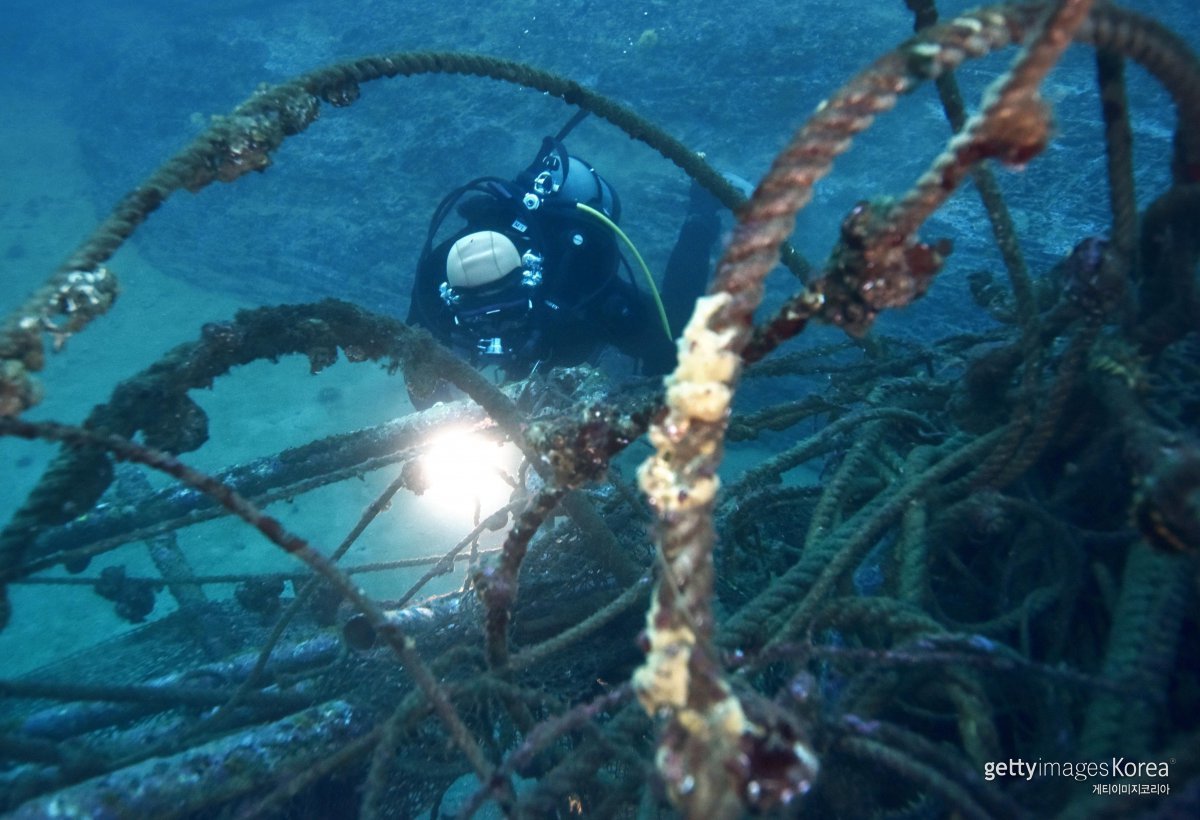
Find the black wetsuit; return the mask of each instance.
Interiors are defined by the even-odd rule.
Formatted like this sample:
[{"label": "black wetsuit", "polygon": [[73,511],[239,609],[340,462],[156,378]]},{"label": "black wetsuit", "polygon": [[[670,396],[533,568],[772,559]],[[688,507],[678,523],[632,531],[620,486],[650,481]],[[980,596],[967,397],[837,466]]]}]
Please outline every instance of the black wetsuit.
[{"label": "black wetsuit", "polygon": [[[534,211],[522,204],[523,186],[491,178],[475,184],[456,209],[466,223],[461,229],[423,254],[415,277],[408,322],[429,329],[436,338],[478,366],[492,362],[502,367],[510,378],[524,377],[538,361],[544,366],[571,366],[587,361],[606,344],[639,361],[644,374],[666,373],[675,361],[674,343],[668,339],[652,297],[630,281],[613,231],[595,216],[578,209],[574,201],[547,196]],[[446,260],[453,242],[476,231],[497,231],[511,239],[520,254],[531,251],[541,256],[541,282],[535,287],[522,287],[517,279],[504,282],[467,302],[449,305],[440,290],[446,279]],[[684,225],[665,274],[661,296],[673,334],[678,335],[706,284],[711,253],[720,229],[715,200],[693,197],[693,208]],[[464,317],[489,310],[501,317],[506,310],[516,317],[506,328],[484,331]],[[501,355],[489,355],[485,348],[493,333],[503,336]],[[422,397],[421,406],[445,396]]]}]

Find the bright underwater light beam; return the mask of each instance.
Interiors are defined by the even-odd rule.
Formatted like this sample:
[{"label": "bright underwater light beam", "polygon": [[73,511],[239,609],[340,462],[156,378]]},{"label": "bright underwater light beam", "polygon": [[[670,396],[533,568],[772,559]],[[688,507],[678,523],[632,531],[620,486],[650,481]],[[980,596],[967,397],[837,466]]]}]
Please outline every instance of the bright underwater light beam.
[{"label": "bright underwater light beam", "polygon": [[474,431],[459,429],[440,434],[430,444],[427,451],[420,456],[422,472],[426,490],[423,497],[442,513],[473,516],[478,502],[484,515],[508,502],[512,487],[502,476],[513,473],[518,459],[518,453],[515,447],[503,444]]}]

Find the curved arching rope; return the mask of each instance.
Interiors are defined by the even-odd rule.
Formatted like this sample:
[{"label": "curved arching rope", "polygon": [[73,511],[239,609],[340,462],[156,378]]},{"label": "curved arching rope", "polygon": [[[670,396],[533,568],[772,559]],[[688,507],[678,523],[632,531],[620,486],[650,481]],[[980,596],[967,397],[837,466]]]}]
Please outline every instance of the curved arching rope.
[{"label": "curved arching rope", "polygon": [[[287,137],[303,132],[318,116],[321,101],[344,107],[358,99],[360,84],[380,79],[428,74],[456,74],[489,78],[545,92],[602,118],[671,161],[733,211],[745,202],[745,197],[699,155],[632,110],[569,79],[513,61],[479,55],[450,52],[403,52],[359,58],[318,69],[278,85],[261,88],[227,116],[216,117],[204,132],[119,201],[111,213],[43,286],[7,318],[0,330],[0,415],[16,415],[41,399],[30,373],[41,369],[45,360],[41,334],[51,333],[57,350],[69,335],[80,330],[111,306],[118,292],[115,276],[103,265],[150,215],[180,188],[195,192],[215,181],[232,182],[248,172],[264,170],[271,163],[271,155]],[[784,263],[803,281],[809,266],[789,245],[783,252]]]},{"label": "curved arching rope", "polygon": [[[276,546],[297,558],[359,608],[382,641],[391,648],[419,690],[426,696],[454,743],[464,755],[481,782],[491,783],[495,769],[416,649],[416,644],[397,623],[389,620],[381,607],[369,597],[325,555],[302,538],[289,531],[278,519],[264,513],[232,487],[209,475],[186,465],[169,453],[140,445],[120,436],[50,422],[38,423],[0,416],[0,435],[10,435],[32,440],[56,441],[71,446],[99,449],[112,453],[115,458],[151,468],[204,493],[260,532]],[[509,790],[503,783],[497,783],[503,793]]]},{"label": "curved arching rope", "polygon": [[[1200,61],[1180,37],[1156,21],[1130,10],[1106,4],[1096,6],[1074,33],[1075,40],[1101,51],[1136,61],[1162,84],[1177,109],[1173,171],[1177,186],[1200,182]],[[871,299],[846,288],[841,276],[824,276],[822,286],[805,289],[785,303],[773,318],[759,326],[740,354],[746,363],[759,361],[785,340],[801,331],[811,318],[824,318],[852,329],[862,329],[861,321],[870,321],[871,302],[897,295],[894,288],[879,288]],[[902,240],[951,193],[953,186],[942,183],[960,177],[966,168],[951,163],[933,169],[930,174],[947,174],[933,185],[921,183],[887,216],[876,215],[865,209],[846,223],[854,239],[862,242],[874,240],[876,253],[890,238],[903,248]],[[1045,4],[999,6],[977,12],[978,19],[993,18],[997,25],[1012,27],[1008,36],[1017,41],[1031,30]],[[835,286],[838,299],[830,299],[829,285]],[[970,164],[970,155],[960,158]],[[951,158],[948,152],[939,162]]]},{"label": "curved arching rope", "polygon": [[[648,713],[667,717],[656,760],[672,801],[689,815],[702,811],[712,819],[739,816],[746,803],[766,808],[805,792],[817,775],[818,761],[800,726],[778,725],[768,713],[756,717],[754,700],[734,694],[713,645],[713,511],[727,418],[766,278],[813,187],[857,135],[919,83],[1014,42],[1026,32],[1037,32],[1010,69],[989,91],[980,114],[967,123],[912,191],[892,208],[858,207],[843,226],[843,245],[830,272],[806,287],[800,302],[792,304],[794,333],[816,316],[854,331],[865,331],[880,310],[907,304],[924,293],[941,264],[941,251],[918,241],[914,232],[976,164],[987,157],[1024,164],[1046,146],[1049,125],[1036,91],[1091,11],[1092,0],[1063,0],[1032,6],[1004,6],[973,12],[933,28],[876,61],[821,105],[775,161],[744,209],[720,263],[709,295],[701,298],[680,342],[677,368],[667,379],[667,411],[649,431],[656,452],[641,466],[640,483],[659,516],[658,545],[662,572],[645,630],[646,661],[633,677],[635,693]],[[770,754],[779,776],[768,782],[744,762]]]}]

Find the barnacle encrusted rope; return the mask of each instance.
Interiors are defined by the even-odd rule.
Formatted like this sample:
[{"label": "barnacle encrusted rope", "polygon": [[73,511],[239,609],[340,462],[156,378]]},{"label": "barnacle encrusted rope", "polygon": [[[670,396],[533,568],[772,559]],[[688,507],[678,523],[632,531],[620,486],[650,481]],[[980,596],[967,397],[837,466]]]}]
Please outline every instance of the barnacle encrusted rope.
[{"label": "barnacle encrusted rope", "polygon": [[235,490],[213,477],[187,466],[170,454],[140,445],[118,436],[52,423],[33,423],[14,418],[0,418],[0,435],[11,435],[33,440],[57,441],[73,446],[84,445],[109,451],[118,459],[141,464],[164,473],[189,486],[201,491],[257,529],[274,544],[302,561],[356,606],[365,615],[376,632],[392,649],[423,694],[428,698],[454,743],[458,746],[482,782],[490,782],[494,769],[417,651],[415,643],[395,622],[388,619],[382,609],[328,559],[305,540],[287,530],[277,519],[265,514]]},{"label": "barnacle encrusted rope", "polygon": [[[39,390],[31,375],[44,367],[43,332],[52,335],[56,347],[110,308],[117,295],[117,278],[103,265],[150,215],[180,188],[195,192],[215,181],[232,182],[248,172],[264,170],[271,163],[271,155],[287,137],[303,132],[318,116],[321,101],[343,107],[357,100],[361,83],[392,77],[442,73],[486,77],[545,92],[601,117],[673,162],[732,210],[745,199],[724,177],[681,142],[627,108],[568,79],[512,61],[483,56],[446,52],[402,52],[361,58],[312,71],[280,85],[262,87],[227,116],[215,117],[208,128],[120,201],[92,235],[79,246],[53,276],[0,324],[0,415],[16,415],[41,400]],[[801,279],[809,266],[790,246],[783,259]]]},{"label": "barnacle encrusted rope", "polygon": [[[725,680],[713,647],[712,512],[728,411],[741,366],[740,354],[750,336],[752,316],[761,299],[765,277],[777,261],[778,248],[794,227],[795,215],[811,198],[811,187],[877,114],[892,108],[899,95],[971,56],[978,56],[1010,43],[1014,30],[1001,13],[984,10],[934,28],[876,62],[824,103],[780,155],[741,214],[731,242],[723,255],[711,293],[700,300],[679,344],[679,365],[667,381],[667,410],[649,434],[657,452],[640,469],[641,484],[661,519],[658,536],[662,575],[646,624],[647,659],[634,676],[635,691],[648,713],[669,717],[656,760],[672,799],[691,816],[733,817],[747,804],[766,807],[804,792],[816,774],[816,757],[801,738],[782,751],[770,728],[753,722]],[[1090,8],[1090,0],[1068,0],[1058,3],[979,121],[952,144],[951,159],[968,164],[987,154],[1028,160],[1027,109],[1046,70],[1053,65]],[[893,295],[875,310],[908,302],[922,291],[911,284],[914,273],[903,264],[868,265],[872,284]],[[835,281],[832,293],[819,280],[806,291],[808,316],[843,317],[852,298],[846,281]],[[916,245],[907,217],[936,202],[920,187],[885,226],[905,259]],[[775,780],[766,781],[754,763],[769,742],[772,755],[791,755],[788,764],[774,766]],[[869,310],[854,318],[857,329],[870,323]],[[1013,133],[1002,128],[1012,114],[1020,114]],[[954,173],[948,164],[934,166],[942,176]],[[992,143],[980,150],[980,132]],[[1035,141],[1042,141],[1040,116]],[[1044,6],[1025,13],[1044,14]],[[970,148],[980,156],[962,156]]]},{"label": "barnacle encrusted rope", "polygon": [[[117,386],[109,402],[94,407],[84,423],[87,428],[130,437],[140,433],[149,445],[179,454],[197,448],[208,438],[207,416],[186,394],[193,388],[208,386],[235,366],[301,352],[308,357],[313,373],[335,362],[338,348],[354,350],[354,359],[382,361],[392,368],[417,358],[425,362],[443,362],[441,350],[423,341],[430,338],[422,331],[411,329],[394,319],[375,316],[355,306],[332,299],[313,305],[281,306],[240,312],[233,322],[205,324],[199,341],[178,346],[149,368]],[[82,446],[63,449],[7,525],[0,529],[0,630],[4,629],[10,613],[4,585],[20,574],[26,555],[40,529],[53,524],[64,523],[92,506],[108,488],[114,476],[108,455],[100,448]]]},{"label": "barnacle encrusted rope", "polygon": [[[14,415],[40,401],[40,390],[31,374],[44,366],[43,332],[51,335],[56,346],[110,308],[117,295],[117,278],[103,265],[144,220],[180,187],[196,191],[214,180],[233,181],[246,172],[266,168],[272,153],[287,136],[303,131],[318,115],[320,99],[341,106],[355,101],[360,83],[387,77],[433,73],[455,73],[489,77],[541,90],[596,114],[662,154],[732,208],[741,204],[741,195],[698,155],[632,112],[574,82],[517,63],[482,56],[432,52],[396,54],[362,58],[312,72],[280,85],[261,89],[228,116],[215,118],[209,128],[120,201],[106,220],[38,290],[0,324],[0,415]],[[1127,10],[1103,4],[1078,31],[1079,39],[1138,61],[1164,84],[1180,111],[1180,125],[1177,129],[1176,179],[1182,183],[1200,178],[1200,66],[1184,42],[1163,26]],[[1020,36],[1037,18],[1042,6],[1035,4],[997,9],[990,15],[1004,15],[1012,37]],[[761,357],[797,321],[786,317],[797,305],[789,305],[751,358]],[[787,245],[782,260],[803,278],[808,265]],[[957,58],[985,53],[964,49]],[[956,61],[939,59],[943,67],[953,67]]]},{"label": "barnacle encrusted rope", "polygon": [[[1177,108],[1176,146],[1173,170],[1177,182],[1200,181],[1200,61],[1178,36],[1155,21],[1130,10],[1107,4],[1092,7],[1090,14],[1074,32],[1075,39],[1103,51],[1112,52],[1137,62],[1162,84]],[[759,361],[783,341],[801,331],[810,319],[817,316],[835,321],[851,329],[863,329],[862,318],[846,311],[846,307],[862,310],[844,286],[839,288],[841,298],[832,300],[829,285],[839,286],[835,280],[806,289],[788,301],[771,320],[759,327],[742,352],[744,362]],[[1021,39],[1035,26],[1044,4],[992,7],[959,19],[973,19],[976,25],[987,20],[992,27],[1007,27],[1007,37]],[[872,209],[863,208],[856,216],[859,224],[847,219],[848,227],[864,235],[856,237],[859,242],[873,238],[875,254],[886,257],[886,243],[880,255],[879,238],[891,235],[880,224],[871,224]],[[933,76],[944,69],[950,69],[967,57],[979,57],[988,50],[964,50],[956,61],[939,59],[937,65],[916,68]],[[923,34],[912,46],[923,61],[926,57],[918,51],[922,41],[934,38],[936,32],[959,22],[953,21]],[[986,35],[997,48],[1009,43],[997,30]],[[911,215],[903,220],[903,228],[920,224]],[[893,229],[901,227],[899,216],[893,213]],[[978,47],[984,43],[982,32],[971,45]],[[1037,106],[1024,105],[1024,113],[1032,113]],[[912,89],[905,85],[898,93]]]}]

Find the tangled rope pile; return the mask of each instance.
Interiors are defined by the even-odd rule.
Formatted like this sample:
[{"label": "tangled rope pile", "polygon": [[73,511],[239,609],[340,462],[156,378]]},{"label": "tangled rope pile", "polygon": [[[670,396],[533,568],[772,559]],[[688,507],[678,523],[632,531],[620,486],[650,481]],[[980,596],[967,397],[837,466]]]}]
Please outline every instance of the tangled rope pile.
[{"label": "tangled rope pile", "polygon": [[[1030,794],[981,779],[984,763],[1009,757],[1079,759],[1174,752],[1178,774],[1196,783],[1200,762],[1184,752],[1200,732],[1175,692],[1196,645],[1194,556],[1200,549],[1200,391],[1197,387],[1196,187],[1200,184],[1200,71],[1195,56],[1167,29],[1108,3],[1073,0],[990,7],[940,24],[929,0],[910,0],[920,32],[831,95],[786,147],[747,203],[692,151],[621,107],[572,82],[507,61],[456,54],[396,54],[349,61],[258,92],[122,200],[112,215],[0,331],[0,434],[63,442],[65,450],[0,538],[0,584],[18,583],[46,564],[29,550],[46,530],[93,506],[114,481],[113,460],[142,463],[210,496],[313,571],[225,705],[164,746],[181,755],[261,700],[260,724],[280,702],[257,691],[275,646],[322,586],[355,607],[373,641],[391,650],[416,689],[408,692],[376,654],[346,661],[308,693],[325,711],[306,721],[360,727],[322,740],[338,751],[299,774],[281,751],[263,766],[285,783],[258,803],[223,792],[247,816],[275,810],[295,795],[341,776],[363,783],[362,816],[400,815],[438,802],[465,762],[477,785],[465,814],[492,798],[508,813],[536,816],[570,807],[653,816],[661,786],[686,817],[731,818],[808,799],[829,812],[884,815],[913,805],[972,817],[1015,816],[1030,806],[1094,814],[1098,804],[1052,785]],[[103,264],[168,195],[265,169],[275,148],[315,120],[321,102],[347,106],[369,80],[433,72],[481,75],[539,89],[594,112],[667,156],[737,212],[738,226],[679,343],[679,362],[662,395],[601,393],[579,406],[536,416],[418,331],[339,302],[244,312],[120,387],[80,428],[25,421],[47,332],[57,345],[112,305],[116,281]],[[335,562],[412,476],[403,471],[329,558],[225,482],[195,471],[177,458],[207,438],[206,419],[187,393],[247,361],[303,352],[316,373],[343,351],[350,359],[448,378],[473,400],[541,478],[439,560],[444,570],[494,521],[508,532],[493,564],[472,556],[467,606],[478,627],[444,645],[366,595]],[[1031,280],[985,160],[1025,166],[1044,149],[1053,130],[1038,88],[1072,40],[1096,47],[1106,122],[1113,224],[1109,240],[1086,239],[1052,273]],[[769,319],[754,325],[766,278],[782,255],[799,274],[807,265],[782,247],[813,187],[857,135],[923,80],[936,80],[956,135],[906,196],[856,206],[828,263]],[[969,175],[977,182],[1006,264],[1011,294],[980,280],[974,294],[998,330],[915,346],[889,341],[760,361],[817,319],[863,337],[879,313],[924,296],[951,250],[945,241],[924,242],[917,231]],[[1136,59],[1167,87],[1179,114],[1170,189],[1136,220],[1121,59]],[[717,472],[727,442],[783,430],[815,417],[825,424],[721,492]],[[731,404],[741,379],[806,373],[832,374],[829,391],[731,419]],[[20,731],[6,736],[0,755],[52,767],[36,775],[81,805],[98,794],[69,756]],[[613,461],[646,431],[655,450],[638,475],[657,524],[657,572],[644,571],[634,500]],[[967,120],[951,72],[964,61],[1021,43],[1020,56]],[[599,607],[570,607],[575,590],[535,546],[578,541],[597,578]],[[649,598],[640,664],[603,630]],[[1107,469],[1130,478],[1103,500],[1117,515],[1087,519],[1097,489],[1080,475]],[[105,541],[105,549],[193,522],[166,514],[151,532],[143,520]],[[409,458],[396,446],[338,464],[380,467]],[[780,481],[791,469],[817,461],[825,473],[815,485]],[[862,782],[864,764],[901,774],[902,786]],[[575,662],[610,681],[599,693],[571,678]],[[534,630],[539,603],[566,607]],[[1033,682],[1018,691],[995,685],[1019,673]],[[445,763],[440,776],[421,775],[423,757]],[[552,526],[558,510],[571,516],[574,536]],[[580,492],[598,483],[615,487],[611,497]],[[594,641],[593,658],[581,661],[582,638]],[[370,694],[384,679],[391,703]],[[156,414],[138,400],[153,391]],[[448,762],[445,736],[461,758]],[[341,439],[317,450],[348,450]]]}]

